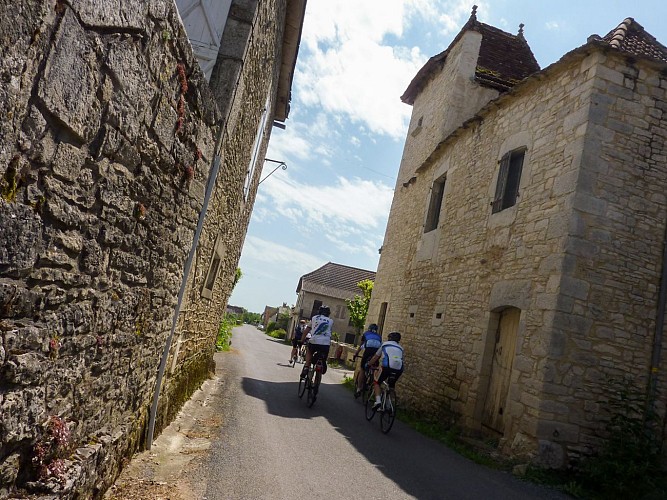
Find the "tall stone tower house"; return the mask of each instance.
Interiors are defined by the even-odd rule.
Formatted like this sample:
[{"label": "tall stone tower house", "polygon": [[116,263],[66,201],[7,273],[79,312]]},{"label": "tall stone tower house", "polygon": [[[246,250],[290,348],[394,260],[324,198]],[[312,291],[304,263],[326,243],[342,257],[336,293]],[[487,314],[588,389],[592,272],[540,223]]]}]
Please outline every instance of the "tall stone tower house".
[{"label": "tall stone tower house", "polygon": [[413,109],[368,316],[387,332],[397,329],[403,333],[407,368],[401,382],[403,400],[415,409],[429,414],[450,416],[466,427],[498,437],[506,454],[527,456],[555,467],[599,444],[607,408],[603,402],[614,396],[614,386],[630,381],[632,391],[648,395],[653,405],[662,413],[667,389],[661,367],[666,362],[663,335],[667,283],[664,240],[667,221],[667,49],[630,17],[604,37],[596,36],[541,71],[523,36],[523,26],[515,36],[479,22],[474,13],[446,51],[430,59],[415,77],[402,97]]}]

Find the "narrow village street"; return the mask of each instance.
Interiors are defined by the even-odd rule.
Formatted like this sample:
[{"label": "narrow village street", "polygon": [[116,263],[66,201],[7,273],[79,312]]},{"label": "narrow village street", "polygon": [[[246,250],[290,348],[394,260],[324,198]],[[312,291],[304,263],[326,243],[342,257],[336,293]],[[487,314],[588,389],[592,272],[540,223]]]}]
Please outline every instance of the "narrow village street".
[{"label": "narrow village street", "polygon": [[232,351],[216,354],[217,374],[186,405],[176,420],[159,436],[150,452],[143,452],[134,458],[107,497],[111,499],[255,499],[348,498],[357,496],[370,499],[501,499],[568,498],[559,493],[523,482],[508,474],[479,466],[397,421],[389,435],[383,435],[376,420],[369,423],[364,418],[362,406],[341,383],[346,371],[330,369],[325,376],[318,400],[310,410],[297,396],[297,379],[301,364],[292,369],[287,364],[290,348],[248,325],[234,328]]}]

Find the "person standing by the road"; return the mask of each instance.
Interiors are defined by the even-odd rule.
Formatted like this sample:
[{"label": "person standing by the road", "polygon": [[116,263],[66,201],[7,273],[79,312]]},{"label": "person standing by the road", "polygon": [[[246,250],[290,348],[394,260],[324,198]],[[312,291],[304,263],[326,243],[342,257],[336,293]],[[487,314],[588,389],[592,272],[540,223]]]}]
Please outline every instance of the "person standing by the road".
[{"label": "person standing by the road", "polygon": [[306,357],[304,366],[301,374],[301,378],[306,378],[313,355],[317,352],[319,353],[324,362],[325,369],[326,371],[326,362],[330,348],[333,320],[329,318],[330,312],[330,308],[323,304],[319,309],[318,314],[312,317],[310,326],[306,328],[305,333],[310,333],[311,337],[307,344]]}]

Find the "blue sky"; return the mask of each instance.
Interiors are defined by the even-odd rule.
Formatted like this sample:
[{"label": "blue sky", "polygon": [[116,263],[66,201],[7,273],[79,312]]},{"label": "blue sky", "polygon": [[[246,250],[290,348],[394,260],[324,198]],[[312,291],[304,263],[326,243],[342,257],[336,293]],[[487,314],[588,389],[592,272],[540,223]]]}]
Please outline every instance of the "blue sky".
[{"label": "blue sky", "polygon": [[[274,127],[266,158],[285,161],[288,170],[278,170],[260,185],[240,264],[243,275],[228,303],[261,313],[266,305],[294,304],[299,277],[330,261],[370,270],[376,270],[411,110],[399,98],[419,68],[431,57],[445,49],[470,16],[473,3],[478,4],[477,20],[515,34],[520,23],[525,23],[524,34],[542,69],[558,60],[562,55],[585,43],[590,34],[604,35],[630,16],[661,42],[667,46],[667,4],[662,0],[607,1],[589,0],[550,2],[539,0],[309,0],[293,84],[291,110],[285,131]],[[269,162],[264,165],[262,179],[277,165]]]}]

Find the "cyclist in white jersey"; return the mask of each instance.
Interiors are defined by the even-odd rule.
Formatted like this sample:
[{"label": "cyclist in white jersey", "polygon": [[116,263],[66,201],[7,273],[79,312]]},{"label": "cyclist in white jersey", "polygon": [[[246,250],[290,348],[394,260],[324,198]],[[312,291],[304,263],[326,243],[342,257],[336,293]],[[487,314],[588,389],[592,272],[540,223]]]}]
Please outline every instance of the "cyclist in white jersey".
[{"label": "cyclist in white jersey", "polygon": [[310,334],[310,338],[307,342],[307,348],[305,362],[301,375],[302,379],[306,377],[313,355],[318,351],[324,363],[324,371],[326,371],[326,362],[330,348],[333,320],[328,317],[330,313],[330,308],[323,304],[319,309],[319,314],[312,317],[310,327],[307,327],[306,332]]},{"label": "cyclist in white jersey", "polygon": [[371,365],[379,361],[379,365],[374,374],[374,388],[375,400],[374,409],[381,407],[381,391],[380,386],[383,381],[390,377],[390,383],[395,383],[403,372],[403,349],[399,344],[401,337],[400,332],[392,332],[387,336],[388,340],[384,342],[370,361]]}]

